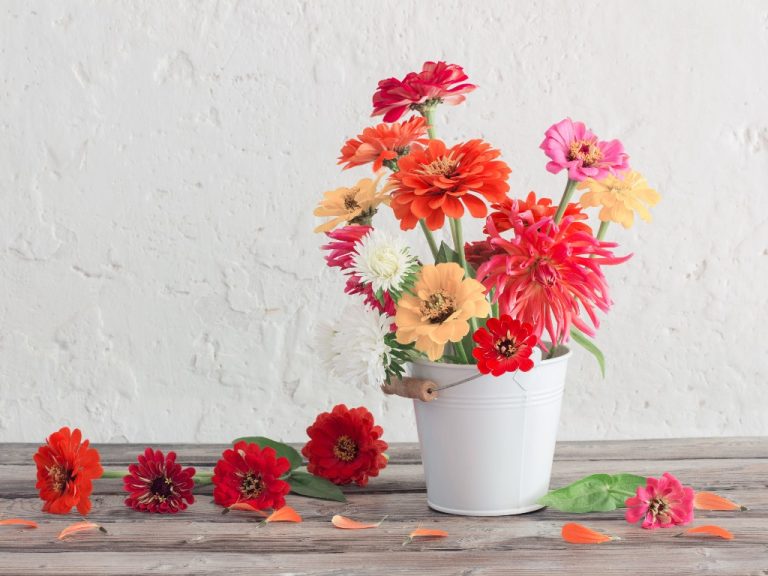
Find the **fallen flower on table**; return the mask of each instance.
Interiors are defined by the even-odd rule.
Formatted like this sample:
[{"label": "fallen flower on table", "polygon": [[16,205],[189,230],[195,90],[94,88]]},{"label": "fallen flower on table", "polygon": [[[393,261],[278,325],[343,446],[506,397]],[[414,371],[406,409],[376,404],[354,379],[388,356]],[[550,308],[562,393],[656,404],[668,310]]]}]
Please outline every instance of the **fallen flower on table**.
[{"label": "fallen flower on table", "polygon": [[129,472],[124,478],[124,489],[129,494],[125,501],[126,506],[142,512],[163,513],[176,513],[184,510],[195,501],[193,494],[195,470],[193,467],[184,468],[176,462],[176,453],[170,450],[166,456],[159,450],[154,450],[148,447],[143,454],[139,455],[136,463],[129,464]]},{"label": "fallen flower on table", "polygon": [[232,511],[242,511],[254,513],[262,517],[267,518],[269,515],[265,512],[246,502],[238,502],[223,509],[222,514],[226,514]]},{"label": "fallen flower on table", "polygon": [[38,524],[34,521],[16,518],[11,518],[9,519],[0,520],[0,526],[20,526],[26,528],[37,528]]},{"label": "fallen flower on table", "polygon": [[597,532],[580,524],[574,523],[568,523],[563,525],[561,533],[563,540],[570,543],[577,544],[598,544],[613,540],[619,540],[619,538]]},{"label": "fallen flower on table", "polygon": [[694,496],[694,509],[713,511],[734,511],[732,510],[746,511],[747,507],[738,504],[730,500],[711,492],[696,492]]},{"label": "fallen flower on table", "polygon": [[448,536],[448,532],[443,530],[435,529],[431,529],[417,528],[412,531],[404,542],[403,547],[411,542],[416,538],[442,538]]},{"label": "fallen flower on table", "polygon": [[367,529],[379,527],[386,518],[386,516],[380,521],[376,523],[364,523],[339,515],[334,515],[331,521],[336,528],[350,530]]},{"label": "fallen flower on table", "polygon": [[703,525],[691,528],[678,535],[678,536],[682,536],[690,534],[701,534],[715,536],[727,540],[733,540],[734,536],[730,531],[722,527],[715,525]]},{"label": "fallen flower on table", "polygon": [[98,524],[90,522],[78,522],[68,526],[58,534],[58,540],[63,540],[72,535],[89,531],[98,530],[103,533],[107,533],[107,530],[102,526]]},{"label": "fallen flower on table", "polygon": [[277,510],[276,510],[265,519],[265,523],[278,522],[292,522],[299,523],[303,521],[300,515],[290,506],[284,506]]},{"label": "fallen flower on table", "polygon": [[693,503],[694,499],[694,492],[692,488],[683,486],[678,479],[668,473],[664,473],[660,479],[648,478],[646,486],[637,486],[636,495],[627,499],[625,518],[631,525],[642,519],[642,528],[647,529],[666,528],[675,525],[684,525],[693,521],[694,517]]}]

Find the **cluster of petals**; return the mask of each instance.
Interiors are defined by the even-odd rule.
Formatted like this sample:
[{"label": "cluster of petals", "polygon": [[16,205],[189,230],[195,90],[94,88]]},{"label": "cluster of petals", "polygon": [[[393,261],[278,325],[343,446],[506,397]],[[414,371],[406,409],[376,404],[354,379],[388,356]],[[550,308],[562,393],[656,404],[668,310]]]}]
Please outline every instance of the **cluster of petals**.
[{"label": "cluster of petals", "polygon": [[373,97],[373,116],[383,115],[384,122],[396,122],[407,112],[420,106],[441,102],[456,105],[464,101],[466,93],[473,91],[476,86],[467,82],[468,78],[462,67],[455,64],[448,64],[442,61],[436,62],[424,62],[421,72],[410,72],[401,80],[393,77],[380,81]]},{"label": "cluster of petals", "polygon": [[338,163],[344,165],[344,169],[371,163],[375,172],[381,169],[385,162],[396,160],[400,156],[406,154],[411,146],[426,144],[427,127],[425,119],[420,116],[415,116],[405,121],[398,123],[381,123],[374,127],[365,128],[357,137],[347,141],[342,148]]},{"label": "cluster of petals", "polygon": [[664,473],[660,479],[648,478],[645,486],[639,486],[636,491],[636,495],[627,499],[625,503],[626,507],[625,517],[628,522],[634,524],[642,519],[642,528],[647,529],[664,528],[676,525],[686,525],[694,520],[694,490],[689,487],[684,487],[677,478],[668,473]]},{"label": "cluster of petals", "polygon": [[585,207],[601,207],[598,217],[603,222],[616,222],[628,229],[633,225],[635,212],[642,219],[650,223],[652,217],[646,206],[654,206],[661,198],[658,192],[650,187],[646,179],[638,172],[631,170],[621,175],[609,175],[601,180],[587,179],[578,185],[579,190],[585,190],[580,199],[580,204]]},{"label": "cluster of petals", "polygon": [[415,149],[399,160],[399,170],[390,177],[392,188],[391,205],[403,231],[413,229],[420,219],[424,219],[430,230],[438,230],[444,225],[445,217],[462,218],[466,208],[474,218],[485,218],[488,211],[486,202],[503,202],[509,189],[507,179],[512,170],[500,158],[501,152],[478,138],[448,148],[441,140],[434,139],[425,147]]},{"label": "cluster of petals", "polygon": [[620,140],[601,141],[581,122],[574,122],[569,117],[550,127],[546,132],[540,147],[550,159],[545,168],[552,173],[557,173],[565,169],[570,180],[582,181],[588,178],[601,179],[609,174],[621,172],[629,168],[628,157]]}]

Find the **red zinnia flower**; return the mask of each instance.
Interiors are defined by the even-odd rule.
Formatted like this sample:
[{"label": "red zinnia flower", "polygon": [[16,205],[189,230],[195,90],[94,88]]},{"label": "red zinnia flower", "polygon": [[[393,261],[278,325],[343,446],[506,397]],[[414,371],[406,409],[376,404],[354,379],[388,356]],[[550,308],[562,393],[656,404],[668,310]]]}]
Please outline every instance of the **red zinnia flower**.
[{"label": "red zinnia flower", "polygon": [[90,496],[92,492],[92,480],[102,477],[103,471],[99,459],[99,454],[96,449],[90,448],[88,439],[81,443],[81,431],[77,428],[72,431],[67,427],[63,427],[57,432],[51,434],[44,445],[40,447],[34,457],[37,468],[37,485],[41,499],[44,500],[43,511],[59,514],[66,514],[75,506],[81,515],[87,515],[91,508]]},{"label": "red zinnia flower", "polygon": [[233,448],[225,450],[215,467],[212,479],[214,486],[214,503],[227,507],[238,502],[244,502],[258,509],[274,508],[279,509],[285,505],[285,496],[290,490],[290,485],[279,477],[290,470],[290,463],[285,457],[277,457],[275,450],[270,447],[261,448],[256,444],[240,441],[235,444]]},{"label": "red zinnia flower", "polygon": [[567,218],[558,226],[548,217],[535,224],[519,229],[512,240],[501,238],[490,219],[486,222],[490,230],[490,242],[499,252],[478,268],[477,278],[490,290],[494,290],[501,312],[533,325],[535,335],[540,338],[543,331],[547,331],[553,344],[567,341],[572,324],[588,335],[594,335],[595,331],[579,317],[582,306],[595,327],[600,326],[593,307],[607,312],[611,304],[606,281],[600,266],[623,263],[631,256],[616,258],[609,249],[617,245],[598,240],[590,234],[575,230]]},{"label": "red zinnia flower", "polygon": [[512,170],[502,161],[497,159],[502,153],[479,139],[457,144],[448,150],[441,140],[430,140],[428,147],[415,149],[399,160],[399,171],[391,175],[393,188],[391,205],[402,229],[407,230],[414,228],[421,217],[426,219],[427,226],[432,230],[440,229],[443,225],[445,216],[457,218],[463,217],[465,205],[473,217],[484,218],[487,214],[487,207],[481,197],[491,202],[503,202],[510,187],[506,181]]},{"label": "red zinnia flower", "polygon": [[415,116],[404,122],[391,124],[382,123],[374,127],[365,128],[362,133],[354,139],[349,139],[342,148],[338,163],[345,164],[344,169],[373,162],[373,170],[378,171],[386,161],[396,160],[400,156],[408,153],[409,147],[415,143],[424,144],[428,141],[424,137],[427,133],[426,122],[423,117]]},{"label": "red zinnia flower", "polygon": [[[499,203],[492,204],[490,217],[499,233],[515,228],[520,225],[527,226],[534,224],[545,218],[554,217],[558,207],[552,203],[551,198],[536,198],[536,193],[531,191],[525,199],[514,199],[506,197]],[[592,230],[587,224],[579,221],[587,220],[588,216],[577,203],[569,203],[563,215],[564,218],[571,217],[570,226],[575,230],[579,230],[591,234]],[[488,234],[487,227],[484,231]]]},{"label": "red zinnia flower", "polygon": [[474,90],[477,86],[463,82],[468,79],[461,66],[439,62],[425,62],[421,72],[409,72],[403,80],[391,78],[380,81],[377,89],[373,96],[373,105],[374,109],[372,116],[384,115],[383,122],[394,122],[401,118],[409,109],[415,109],[424,104],[443,102],[454,105],[460,104],[465,98],[464,94],[468,93]]},{"label": "red zinnia flower", "polygon": [[364,407],[349,409],[343,404],[334,407],[332,411],[320,414],[312,426],[306,430],[311,440],[302,448],[302,453],[308,460],[308,472],[327,479],[337,484],[347,484],[353,482],[365,487],[370,476],[377,476],[380,470],[386,466],[387,460],[383,454],[388,447],[387,443],[380,439],[384,429],[375,425],[372,414]]},{"label": "red zinnia flower", "polygon": [[519,370],[526,372],[532,369],[534,364],[530,357],[537,342],[537,338],[533,333],[533,325],[512,319],[509,315],[503,314],[499,319],[491,318],[487,321],[485,328],[478,329],[473,335],[473,339],[478,345],[472,352],[477,361],[478,370],[484,374],[490,373],[494,376],[499,376],[504,373]]},{"label": "red zinnia flower", "polygon": [[175,513],[185,509],[194,502],[193,490],[195,469],[191,467],[184,469],[176,462],[176,453],[171,451],[165,456],[161,450],[154,451],[150,448],[146,448],[144,454],[138,456],[138,463],[132,463],[129,467],[129,474],[124,477],[124,488],[129,494],[125,501],[126,505],[138,511],[160,513]]}]

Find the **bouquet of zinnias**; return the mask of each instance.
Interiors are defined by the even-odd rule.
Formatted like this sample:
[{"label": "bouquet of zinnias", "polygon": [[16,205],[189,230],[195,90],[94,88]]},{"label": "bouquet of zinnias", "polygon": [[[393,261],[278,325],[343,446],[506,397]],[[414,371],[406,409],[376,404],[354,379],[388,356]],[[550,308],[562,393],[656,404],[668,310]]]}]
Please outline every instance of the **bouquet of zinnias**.
[{"label": "bouquet of zinnias", "polygon": [[[421,71],[380,81],[373,97],[373,116],[383,116],[384,122],[366,129],[343,145],[339,162],[345,168],[372,166],[374,176],[325,193],[314,214],[327,219],[315,231],[327,234],[326,262],[346,275],[346,292],[356,298],[324,333],[325,361],[333,373],[346,378],[365,379],[377,385],[403,375],[406,362],[425,356],[431,361],[477,365],[479,372],[496,375],[533,368],[532,351],[538,346],[546,359],[558,355],[571,337],[595,355],[603,367],[602,355],[590,339],[599,325],[597,311],[607,312],[612,304],[602,266],[624,263],[629,257],[613,255],[617,244],[603,240],[611,221],[630,228],[636,214],[650,221],[648,208],[660,198],[641,175],[631,169],[621,141],[602,141],[582,123],[566,119],[550,126],[540,147],[549,159],[545,169],[552,173],[567,171],[565,190],[558,204],[531,191],[524,199],[508,196],[510,169],[497,149],[480,138],[451,144],[436,137],[435,112],[440,104],[459,105],[475,87],[459,65],[426,61]],[[421,228],[435,263],[422,262],[404,240],[374,226],[374,216],[386,206],[392,210],[403,231]],[[482,240],[464,243],[462,217],[485,219]],[[589,226],[586,208],[599,207],[597,233]],[[452,241],[438,243],[434,235],[447,227]],[[570,202],[578,190],[578,202]]]}]

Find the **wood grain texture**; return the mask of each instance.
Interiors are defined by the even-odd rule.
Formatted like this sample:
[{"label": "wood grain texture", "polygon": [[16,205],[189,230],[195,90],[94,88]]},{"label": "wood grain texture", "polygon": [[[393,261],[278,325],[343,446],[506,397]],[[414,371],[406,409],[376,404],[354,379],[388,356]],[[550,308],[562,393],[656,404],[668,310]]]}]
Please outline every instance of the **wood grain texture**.
[{"label": "wood grain texture", "polygon": [[[124,575],[132,574],[310,574],[325,575],[472,574],[583,574],[600,575],[638,573],[685,575],[709,574],[768,575],[768,443],[767,439],[694,439],[560,444],[553,470],[552,486],[556,487],[595,472],[630,472],[654,476],[668,470],[699,490],[714,490],[751,508],[745,512],[697,512],[697,523],[719,523],[737,536],[731,543],[708,538],[676,537],[680,529],[645,531],[623,521],[623,511],[577,515],[548,510],[515,517],[485,518],[454,517],[431,511],[426,505],[424,479],[416,445],[395,445],[390,450],[391,464],[365,488],[345,488],[348,503],[318,501],[291,495],[288,500],[305,519],[301,525],[262,525],[246,513],[221,514],[221,509],[213,504],[210,485],[199,488],[195,505],[175,517],[141,514],[124,507],[120,479],[97,480],[89,519],[105,526],[109,534],[91,533],[60,543],[55,535],[78,517],[42,514],[34,486],[35,471],[30,458],[36,447],[28,444],[0,445],[0,517],[21,517],[38,521],[39,529],[0,528],[0,574]],[[564,522],[576,520],[622,539],[597,546],[575,546],[562,542],[559,532]],[[176,449],[181,462],[208,470],[225,446],[165,445],[163,449]],[[105,467],[117,469],[131,461],[145,447],[134,445],[99,446]],[[372,522],[388,516],[380,529],[342,532],[329,523],[334,513]],[[449,538],[402,545],[407,534],[415,527],[434,527],[448,531]]]}]

